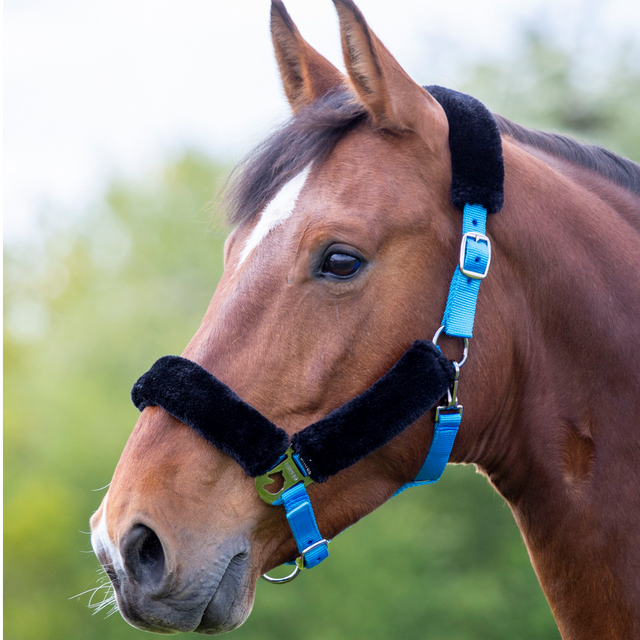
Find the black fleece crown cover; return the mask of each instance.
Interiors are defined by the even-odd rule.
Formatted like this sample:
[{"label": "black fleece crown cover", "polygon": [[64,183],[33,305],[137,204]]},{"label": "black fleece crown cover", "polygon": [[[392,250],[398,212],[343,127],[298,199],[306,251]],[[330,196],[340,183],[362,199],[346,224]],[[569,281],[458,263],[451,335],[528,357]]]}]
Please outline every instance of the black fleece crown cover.
[{"label": "black fleece crown cover", "polygon": [[452,204],[461,211],[466,204],[478,204],[484,206],[489,214],[498,212],[503,208],[504,170],[501,136],[495,118],[480,101],[466,94],[435,85],[423,87],[441,104],[449,122],[449,143],[451,155],[452,179],[450,190]]},{"label": "black fleece crown cover", "polygon": [[[453,380],[454,367],[430,341],[416,341],[386,374],[364,392],[318,421],[294,435],[292,441],[295,451],[301,456],[313,481],[321,482],[365,457],[388,442],[429,410],[446,392]],[[247,474],[254,477],[265,473],[277,463],[290,444],[288,435],[238,396],[227,386],[195,362],[176,356],[165,356],[157,361],[134,385],[131,394],[133,403],[140,411],[149,406],[160,406],[238,462]]]}]

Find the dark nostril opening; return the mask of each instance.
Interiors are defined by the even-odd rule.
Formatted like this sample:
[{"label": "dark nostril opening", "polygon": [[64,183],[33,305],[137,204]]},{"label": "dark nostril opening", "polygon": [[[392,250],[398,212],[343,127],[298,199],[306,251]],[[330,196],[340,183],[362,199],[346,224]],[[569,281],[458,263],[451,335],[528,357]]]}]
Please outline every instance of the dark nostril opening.
[{"label": "dark nostril opening", "polygon": [[162,546],[158,537],[154,532],[150,530],[140,549],[140,557],[142,564],[148,567],[155,567],[161,564],[164,569],[164,554]]},{"label": "dark nostril opening", "polygon": [[156,533],[150,528],[141,524],[133,527],[127,536],[123,546],[123,557],[125,565],[133,578],[152,587],[160,583],[165,571],[165,556],[162,544]]}]

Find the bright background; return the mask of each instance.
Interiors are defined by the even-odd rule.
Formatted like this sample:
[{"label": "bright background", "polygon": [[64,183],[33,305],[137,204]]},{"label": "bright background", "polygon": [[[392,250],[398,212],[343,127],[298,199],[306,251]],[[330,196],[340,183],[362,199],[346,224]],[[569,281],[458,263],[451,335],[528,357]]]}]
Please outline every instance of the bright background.
[{"label": "bright background", "polygon": [[[89,550],[88,519],[103,493],[91,491],[106,485],[138,413],[127,400],[131,384],[159,355],[180,352],[197,327],[222,271],[222,245],[227,229],[215,202],[231,165],[288,114],[278,81],[268,33],[269,1],[9,0],[5,2],[4,202],[5,237],[5,636],[11,640],[148,638],[105,610],[91,617],[88,593],[73,601],[68,598],[97,585],[97,562]],[[254,612],[235,638],[318,638],[555,639],[559,636],[508,508],[472,468],[452,468],[437,486],[410,491],[376,512],[334,542],[331,560],[286,588],[259,584]],[[631,0],[533,0],[524,4],[505,0],[429,2],[413,0],[361,0],[359,4],[373,28],[417,81],[465,90],[483,100],[491,109],[526,125],[570,133],[583,141],[600,143],[639,162],[640,152],[640,4]],[[288,0],[287,6],[305,37],[336,64],[341,64],[337,23],[331,1]],[[100,603],[104,589],[91,602]]]}]

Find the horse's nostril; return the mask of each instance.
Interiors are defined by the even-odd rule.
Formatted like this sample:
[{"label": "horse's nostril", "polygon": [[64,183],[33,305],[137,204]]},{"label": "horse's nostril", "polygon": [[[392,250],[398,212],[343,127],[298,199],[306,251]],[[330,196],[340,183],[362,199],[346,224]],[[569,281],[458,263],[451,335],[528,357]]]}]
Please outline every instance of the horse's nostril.
[{"label": "horse's nostril", "polygon": [[123,541],[122,548],[123,557],[126,568],[133,578],[152,587],[159,584],[164,575],[165,567],[165,556],[162,544],[156,533],[150,528],[141,524],[133,527]]},{"label": "horse's nostril", "polygon": [[150,530],[140,549],[140,558],[142,565],[153,571],[157,570],[164,571],[164,553],[162,545],[156,534]]}]

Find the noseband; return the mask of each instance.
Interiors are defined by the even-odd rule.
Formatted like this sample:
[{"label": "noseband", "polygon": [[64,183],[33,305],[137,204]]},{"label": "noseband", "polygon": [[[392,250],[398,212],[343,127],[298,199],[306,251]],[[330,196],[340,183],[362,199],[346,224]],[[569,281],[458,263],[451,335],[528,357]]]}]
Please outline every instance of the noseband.
[{"label": "noseband", "polygon": [[[479,285],[488,273],[491,257],[491,243],[486,234],[487,215],[502,209],[504,173],[501,139],[496,122],[484,105],[470,96],[437,86],[428,86],[427,90],[442,106],[448,118],[452,169],[451,200],[454,206],[463,211],[462,236],[459,262],[452,280],[442,323],[431,341],[417,340],[401,357],[388,372],[364,392],[292,437],[235,394],[230,388],[195,362],[176,356],[161,357],[133,386],[131,398],[140,411],[149,406],[160,406],[232,458],[255,480],[257,494],[270,505],[283,505],[299,552],[293,573],[280,579],[263,576],[272,583],[290,582],[303,568],[313,568],[328,556],[328,542],[319,532],[306,487],[313,482],[321,483],[382,447],[430,410],[446,395],[447,401],[436,409],[433,439],[421,470],[413,481],[402,486],[395,495],[410,487],[434,483],[440,478],[449,459],[464,409],[456,400],[460,369],[467,360],[469,340],[472,335]],[[459,363],[445,358],[436,344],[442,332],[463,339],[464,351]],[[281,487],[273,481],[281,475]]]}]

